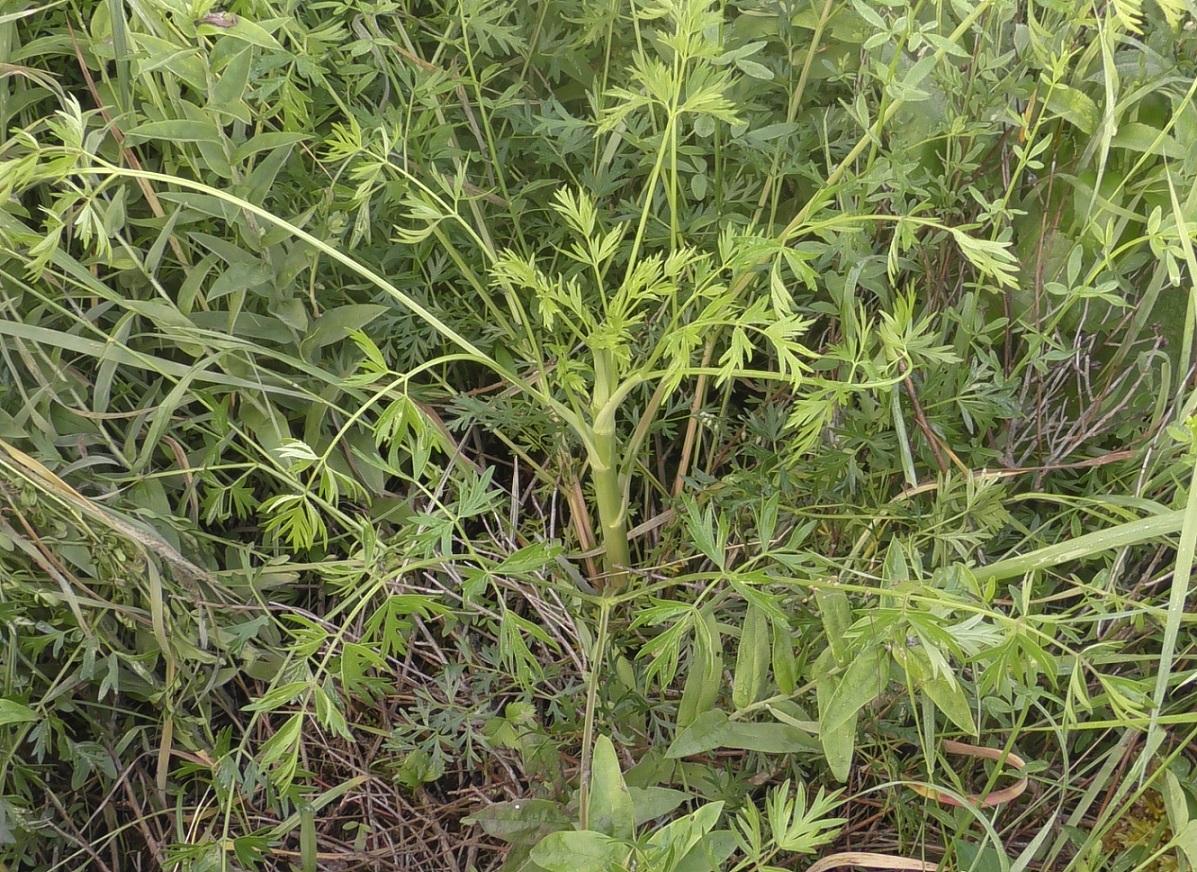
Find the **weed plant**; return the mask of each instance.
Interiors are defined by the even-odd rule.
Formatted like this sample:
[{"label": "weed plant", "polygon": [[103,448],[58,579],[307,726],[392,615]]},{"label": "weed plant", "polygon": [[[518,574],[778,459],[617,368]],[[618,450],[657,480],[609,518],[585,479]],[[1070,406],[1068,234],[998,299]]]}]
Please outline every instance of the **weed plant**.
[{"label": "weed plant", "polygon": [[1197,534],[1197,396],[1192,392],[1197,220],[1197,18],[1185,1],[635,0],[235,1],[74,0],[0,10],[0,808],[0,870],[467,869],[688,872],[790,869],[1163,870],[1197,864],[1194,639],[1187,605]]}]

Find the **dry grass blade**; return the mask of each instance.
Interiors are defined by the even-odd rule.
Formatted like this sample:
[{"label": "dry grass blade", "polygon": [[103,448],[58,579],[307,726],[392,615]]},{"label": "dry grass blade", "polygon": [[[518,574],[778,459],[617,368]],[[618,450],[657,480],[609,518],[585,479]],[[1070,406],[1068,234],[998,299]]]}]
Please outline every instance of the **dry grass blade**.
[{"label": "dry grass blade", "polygon": [[916,872],[936,872],[938,865],[931,862],[870,852],[841,852],[821,859],[807,868],[806,872],[827,872],[827,870],[847,868],[859,868],[885,870],[914,870]]},{"label": "dry grass blade", "polygon": [[[1028,778],[1024,776],[1008,787],[984,795],[968,794],[965,798],[966,802],[962,802],[949,794],[924,785],[917,784],[911,785],[913,790],[923,796],[945,805],[963,807],[967,804],[975,807],[989,808],[1010,802],[1025,792],[1029,783]],[[1026,761],[1017,755],[992,748],[967,744],[952,740],[947,740],[942,744],[947,753],[1010,763],[1017,769],[1021,770],[1026,768]]]},{"label": "dry grass blade", "polygon": [[6,467],[14,477],[30,484],[71,511],[84,516],[107,527],[117,534],[158,557],[171,566],[181,581],[190,585],[201,581],[216,588],[221,587],[215,576],[186,558],[159,536],[120,517],[79,493],[41,463],[0,438],[0,464]]}]

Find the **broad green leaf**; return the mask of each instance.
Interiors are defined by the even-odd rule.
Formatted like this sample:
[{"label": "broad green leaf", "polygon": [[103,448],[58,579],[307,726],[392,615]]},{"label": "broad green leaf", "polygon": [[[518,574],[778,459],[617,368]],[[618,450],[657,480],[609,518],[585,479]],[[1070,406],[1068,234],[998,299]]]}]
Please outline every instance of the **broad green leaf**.
[{"label": "broad green leaf", "polygon": [[818,606],[823,625],[825,637],[833,654],[835,662],[841,665],[846,664],[849,657],[849,649],[846,634],[852,622],[851,606],[844,591],[823,589],[815,590],[815,599]]},{"label": "broad green leaf", "polygon": [[716,748],[721,747],[729,727],[728,716],[722,710],[713,709],[700,714],[689,724],[678,733],[666,753],[666,757],[674,759],[703,753]]},{"label": "broad green leaf", "polygon": [[207,142],[218,143],[222,140],[219,131],[214,123],[208,122],[175,119],[169,120],[148,122],[129,129],[125,134],[127,143],[131,145],[154,139],[176,142]]},{"label": "broad green leaf", "polygon": [[[249,177],[237,191],[240,196],[255,202],[267,200],[278,175],[291,153],[291,149],[287,147],[276,147],[257,163]],[[276,228],[273,232],[276,239],[288,238],[290,234],[285,231],[280,232],[281,228]],[[304,218],[295,218],[297,224],[303,225]]]},{"label": "broad green leaf", "polygon": [[977,736],[977,729],[968,700],[960,683],[940,675],[925,681],[921,688],[936,706],[957,726],[970,735]]},{"label": "broad green leaf", "polygon": [[320,348],[348,338],[353,331],[358,331],[389,310],[389,307],[376,304],[349,304],[325,311],[315,321],[300,345],[301,352],[308,355]]},{"label": "broad green leaf", "polygon": [[817,697],[820,714],[820,740],[833,775],[840,781],[847,780],[854,748],[859,710],[876,698],[883,688],[887,670],[879,648],[871,645],[861,651],[841,675],[835,672],[829,648],[815,663]]},{"label": "broad green leaf", "polygon": [[792,694],[796,689],[798,682],[798,667],[794,652],[794,644],[792,635],[789,627],[775,622],[772,626],[772,665],[774,678],[781,693]]},{"label": "broad green leaf", "polygon": [[907,562],[905,549],[899,540],[894,540],[887,549],[883,569],[883,578],[891,588],[909,580],[911,576],[909,567]]},{"label": "broad green leaf", "polygon": [[1065,84],[1053,83],[1046,101],[1047,109],[1070,123],[1087,135],[1093,134],[1101,117],[1101,113],[1094,101],[1082,92]]},{"label": "broad green leaf", "polygon": [[839,729],[832,731],[824,731],[820,733],[820,741],[832,775],[840,782],[846,782],[850,774],[851,762],[854,751],[858,717],[854,713]]},{"label": "broad green leaf", "polygon": [[771,81],[774,77],[773,72],[766,66],[758,62],[747,59],[738,59],[734,61],[736,67],[751,78],[763,81]]},{"label": "broad green leaf", "polygon": [[[241,312],[232,323],[230,330],[243,340],[247,338],[262,340],[279,345],[285,345],[291,340],[292,334],[282,322],[277,319],[250,312]],[[193,312],[190,318],[195,326],[219,334],[229,329],[229,313],[218,310]]]},{"label": "broad green leaf", "polygon": [[721,638],[714,617],[708,609],[704,609],[694,623],[694,632],[689,669],[678,710],[678,728],[684,730],[699,714],[711,710],[717,699],[722,680],[723,662]]},{"label": "broad green leaf", "polygon": [[814,732],[789,723],[750,723],[731,721],[723,711],[717,709],[702,714],[676,737],[666,753],[666,757],[673,759],[700,754],[719,748],[758,751],[768,753],[788,753],[815,750],[819,747]]},{"label": "broad green leaf", "polygon": [[543,799],[521,799],[487,806],[472,813],[464,822],[480,826],[488,835],[515,844],[533,844],[549,834],[566,829],[569,825],[569,819],[559,803]]},{"label": "broad green leaf", "polygon": [[1173,842],[1183,853],[1191,868],[1197,865],[1197,820],[1190,820],[1174,837]]},{"label": "broad green leaf", "polygon": [[770,622],[765,612],[754,604],[749,604],[741,634],[733,680],[733,704],[737,710],[743,709],[757,701],[765,687],[770,661]]},{"label": "broad green leaf", "polygon": [[1113,137],[1110,144],[1114,147],[1124,148],[1140,153],[1151,154],[1176,160],[1183,160],[1188,151],[1172,136],[1166,132],[1138,122],[1126,122],[1118,126],[1117,132]]},{"label": "broad green leaf", "polygon": [[[201,231],[191,231],[190,237],[223,259],[229,265],[240,265],[248,268],[268,266],[259,254],[248,250],[237,242]],[[213,211],[208,213],[218,217],[221,213],[219,209],[228,209],[227,205],[221,206],[221,199],[204,195],[186,194],[187,202],[197,208],[200,202],[209,203]],[[235,221],[236,209],[228,210],[228,221]],[[174,195],[181,200],[184,195]]]},{"label": "broad green leaf", "polygon": [[889,23],[875,10],[867,3],[856,0],[852,0],[852,4],[857,13],[861,16],[868,25],[878,32],[889,33],[890,29]]},{"label": "broad green leaf", "polygon": [[283,148],[302,142],[311,138],[310,134],[299,132],[285,132],[271,131],[255,135],[245,142],[237,146],[233,156],[234,161],[238,163],[258,152]]},{"label": "broad green leaf", "polygon": [[725,802],[718,801],[706,804],[694,812],[670,823],[655,832],[649,839],[649,846],[658,850],[651,852],[659,857],[684,857],[717,824]]},{"label": "broad green leaf", "polygon": [[[194,220],[195,216],[192,212],[211,216],[230,223],[236,221],[236,210],[224,201],[216,197],[204,194],[184,191],[164,191],[158,196],[162,201],[175,202],[187,207],[188,211],[183,213],[183,217]],[[179,301],[180,310],[187,311],[183,301]]]},{"label": "broad green leaf", "polygon": [[782,723],[752,723],[730,722],[720,747],[779,754],[818,750],[819,743],[813,734],[791,725]]},{"label": "broad green leaf", "polygon": [[157,70],[165,70],[193,88],[199,93],[206,93],[207,84],[206,77],[207,65],[201,58],[201,53],[194,43],[190,46],[182,45],[144,33],[129,32],[129,37],[136,47],[144,51],[144,57],[137,62],[137,71],[139,75],[146,75]]},{"label": "broad green leaf", "polygon": [[[241,292],[260,292],[273,286],[274,272],[269,265],[262,263],[245,264],[236,262],[230,266],[210,285],[207,296],[211,302],[229,294]],[[243,313],[240,318],[257,320],[261,317],[251,313]]]},{"label": "broad green leaf", "polygon": [[229,61],[211,90],[211,109],[233,116],[245,123],[251,123],[249,109],[241,103],[249,80],[253,52],[251,47],[246,46]]},{"label": "broad green leaf", "polygon": [[630,787],[629,792],[631,796],[635,813],[636,825],[642,825],[669,814],[691,798],[691,794],[675,789],[657,786],[642,787]]},{"label": "broad green leaf", "polygon": [[291,681],[272,689],[255,701],[243,706],[243,710],[249,712],[266,712],[273,711],[292,702],[301,694],[312,686],[311,681]]},{"label": "broad green leaf", "polygon": [[550,834],[539,842],[531,851],[531,859],[548,872],[609,872],[613,868],[621,868],[624,860],[630,852],[629,847],[607,835],[591,831],[564,831]]},{"label": "broad green leaf", "polygon": [[725,867],[726,862],[739,847],[739,841],[734,831],[727,829],[709,831],[673,868],[672,872],[721,872]]},{"label": "broad green leaf", "polygon": [[7,699],[0,699],[0,726],[10,724],[32,722],[39,719],[36,711],[18,702]]},{"label": "broad green leaf", "polygon": [[[1170,768],[1164,771],[1164,783],[1162,792],[1169,823],[1174,833],[1181,833],[1190,822],[1189,808],[1186,794],[1180,780]],[[1194,856],[1192,860],[1197,860]]]},{"label": "broad green leaf", "polygon": [[219,27],[211,25],[203,25],[197,29],[210,36],[226,35],[243,41],[260,48],[282,52],[284,48],[271,34],[259,25],[247,19],[243,16],[237,16],[236,22],[230,27]]},{"label": "broad green leaf", "polygon": [[952,839],[953,850],[958,858],[959,869],[971,872],[1006,872],[1009,867],[1009,860],[997,851],[990,843],[984,843],[979,845],[961,838]]},{"label": "broad green leaf", "polygon": [[524,547],[507,556],[494,567],[495,574],[508,574],[517,575],[540,571],[551,564],[555,563],[556,556],[561,552],[560,547],[548,542],[537,542]]},{"label": "broad green leaf", "polygon": [[634,830],[634,807],[629,791],[624,781],[619,761],[612,742],[607,736],[599,736],[595,744],[591,767],[591,778],[589,790],[590,804],[589,828],[617,839],[628,840],[632,838]]},{"label": "broad green leaf", "polygon": [[749,57],[758,53],[768,44],[762,40],[750,41],[738,47],[723,52],[714,62],[717,66],[722,66],[739,59]]},{"label": "broad green leaf", "polygon": [[811,735],[817,735],[819,731],[819,726],[817,721],[811,719],[807,713],[794,702],[786,700],[780,700],[767,706],[769,712],[780,722],[797,728]]},{"label": "broad green leaf", "polygon": [[202,369],[198,364],[193,372],[178,381],[152,414],[150,426],[145,435],[140,453],[131,463],[130,470],[139,473],[145,470],[159,447],[163,435],[172,424],[172,418],[179,409],[180,404],[190,400],[194,395],[193,376],[198,376]]}]

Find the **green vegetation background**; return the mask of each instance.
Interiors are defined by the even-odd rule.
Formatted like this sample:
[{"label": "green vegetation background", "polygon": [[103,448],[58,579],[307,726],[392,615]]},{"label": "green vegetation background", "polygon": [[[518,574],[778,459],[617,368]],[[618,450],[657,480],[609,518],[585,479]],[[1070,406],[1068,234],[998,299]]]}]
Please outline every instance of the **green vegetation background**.
[{"label": "green vegetation background", "polygon": [[1197,535],[1193,369],[1197,210],[1197,11],[1188,0],[720,0],[467,0],[432,2],[64,0],[0,5],[0,870],[732,870],[874,868],[1178,870],[1197,862],[1197,728],[1191,571]]}]

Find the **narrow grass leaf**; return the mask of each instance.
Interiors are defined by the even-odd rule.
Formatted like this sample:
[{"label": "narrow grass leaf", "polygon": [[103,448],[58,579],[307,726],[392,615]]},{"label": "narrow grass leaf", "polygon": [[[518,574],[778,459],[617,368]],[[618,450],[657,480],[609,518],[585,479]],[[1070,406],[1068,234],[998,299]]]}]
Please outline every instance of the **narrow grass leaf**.
[{"label": "narrow grass leaf", "polygon": [[1041,548],[1020,556],[1009,558],[984,566],[977,567],[974,571],[979,581],[992,579],[999,581],[1070,562],[1090,558],[1098,554],[1172,535],[1182,530],[1186,512],[1171,510],[1161,514],[1082,535],[1058,544]]}]

